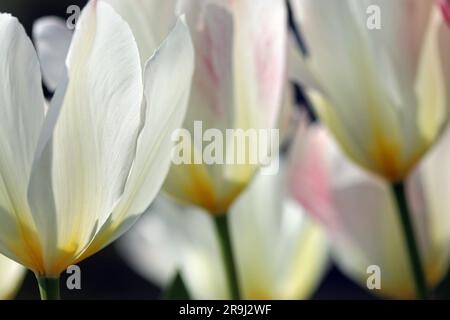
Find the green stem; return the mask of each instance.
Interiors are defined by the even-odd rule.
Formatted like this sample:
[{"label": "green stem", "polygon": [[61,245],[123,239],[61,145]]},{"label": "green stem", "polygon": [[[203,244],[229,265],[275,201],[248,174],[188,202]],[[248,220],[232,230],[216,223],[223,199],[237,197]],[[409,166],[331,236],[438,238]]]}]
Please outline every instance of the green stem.
[{"label": "green stem", "polygon": [[226,275],[232,299],[235,300],[239,300],[240,296],[236,266],[234,259],[229,227],[228,220],[228,214],[224,214],[215,217],[214,219],[221,247],[224,263]]},{"label": "green stem", "polygon": [[37,275],[36,276],[38,282],[41,299],[42,300],[59,300],[60,298],[60,277],[54,278],[47,277],[43,276]]},{"label": "green stem", "polygon": [[410,263],[415,283],[417,295],[418,299],[427,299],[428,293],[425,275],[421,260],[417,242],[415,236],[413,225],[408,204],[404,182],[399,182],[395,183],[392,183],[391,187],[393,192],[402,226],[404,237],[408,251]]}]

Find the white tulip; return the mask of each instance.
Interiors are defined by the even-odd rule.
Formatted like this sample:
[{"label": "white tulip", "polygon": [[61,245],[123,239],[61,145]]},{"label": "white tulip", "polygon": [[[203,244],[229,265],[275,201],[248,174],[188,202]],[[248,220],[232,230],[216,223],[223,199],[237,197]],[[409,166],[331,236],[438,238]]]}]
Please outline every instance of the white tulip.
[{"label": "white tulip", "polygon": [[[291,0],[296,23],[303,36],[308,53],[305,57],[298,52],[291,69],[293,75],[304,87],[321,120],[328,128],[347,155],[361,166],[392,182],[397,182],[405,178],[440,135],[448,121],[450,74],[450,31],[434,1],[412,0]],[[380,8],[380,29],[372,29],[367,24],[371,18],[369,6]]]},{"label": "white tulip", "polygon": [[41,84],[40,65],[32,44],[16,19],[6,14],[0,14],[0,77],[0,194],[0,252],[32,270],[39,276],[51,278],[56,277],[69,266],[98,251],[125,232],[141,213],[145,211],[161,187],[170,166],[172,144],[170,138],[173,131],[182,125],[188,100],[193,67],[193,49],[188,30],[182,19],[143,68],[140,62],[139,53],[132,32],[125,21],[108,5],[102,2],[91,1],[84,9],[77,25],[66,62],[68,79],[62,81],[46,115]]},{"label": "white tulip", "polygon": [[[365,289],[370,289],[367,285],[370,275],[370,266],[379,267],[380,288],[371,288],[370,292],[383,297],[405,299],[410,299],[416,296],[413,275],[411,271],[400,222],[397,218],[396,205],[386,182],[354,165],[339,149],[329,133],[322,126],[314,125],[300,128],[295,150],[292,155],[292,166],[289,171],[291,193],[325,229],[331,240],[334,257],[342,271]],[[408,197],[411,204],[414,226],[428,287],[433,290],[446,274],[450,265],[450,202],[447,193],[450,181],[450,153],[448,148],[450,141],[450,130],[417,168],[407,183]]]},{"label": "white tulip", "polygon": [[[304,214],[304,210],[283,195],[284,175],[272,176],[258,175],[248,188],[231,208],[229,219],[233,248],[237,268],[238,280],[242,298],[247,299],[305,299],[310,297],[321,280],[327,265],[328,249],[327,242],[321,230]],[[124,257],[140,274],[164,288],[170,284],[176,272],[180,272],[191,296],[195,299],[227,299],[231,297],[227,286],[218,237],[212,217],[204,210],[192,208],[183,208],[164,198],[160,197],[143,217],[133,230],[129,232],[119,244]]]}]

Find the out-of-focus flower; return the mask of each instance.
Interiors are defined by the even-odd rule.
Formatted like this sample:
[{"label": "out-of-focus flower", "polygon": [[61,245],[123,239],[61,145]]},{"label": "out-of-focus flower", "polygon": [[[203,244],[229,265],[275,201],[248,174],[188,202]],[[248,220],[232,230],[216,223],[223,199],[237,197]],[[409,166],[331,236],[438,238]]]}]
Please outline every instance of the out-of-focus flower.
[{"label": "out-of-focus flower", "polygon": [[[396,182],[405,178],[440,135],[448,120],[450,63],[450,30],[443,22],[443,18],[433,1],[411,0],[377,0],[373,1],[357,0],[330,1],[326,0],[291,0],[296,22],[303,36],[309,54],[303,56],[297,51],[296,64],[292,69],[298,81],[303,84],[321,120],[329,129],[347,155],[363,167],[392,182]],[[380,19],[372,15],[381,14]]]},{"label": "out-of-focus flower", "polygon": [[[284,197],[284,176],[281,174],[273,176],[258,175],[230,210],[230,226],[241,295],[245,299],[305,299],[311,296],[321,279],[327,266],[328,249],[327,242],[321,230],[306,216],[301,208],[292,201]],[[158,198],[154,205],[135,227],[119,242],[122,254],[139,273],[162,287],[166,287],[172,280],[176,271],[180,272],[192,297],[196,299],[229,299],[230,295],[227,289],[219,243],[215,230],[213,218],[200,209],[190,208],[183,208],[164,198]]]},{"label": "out-of-focus flower", "polygon": [[0,300],[12,299],[15,295],[21,284],[25,275],[26,271],[24,267],[9,259],[4,256],[0,255]]},{"label": "out-of-focus flower", "polygon": [[140,63],[139,53],[130,29],[124,20],[107,4],[91,0],[83,11],[73,38],[67,60],[67,79],[62,82],[53,99],[49,111],[45,113],[39,62],[31,42],[16,19],[6,14],[0,14],[0,74],[5,77],[0,83],[0,222],[0,252],[44,277],[57,277],[65,268],[96,252],[125,232],[140,214],[145,211],[160,188],[170,167],[171,133],[182,124],[187,104],[193,68],[194,52],[187,27],[181,20],[143,70]]},{"label": "out-of-focus flower", "polygon": [[[331,239],[333,254],[340,268],[351,278],[367,289],[368,267],[372,265],[379,266],[381,273],[381,290],[372,290],[374,294],[395,298],[415,298],[415,288],[399,220],[397,219],[396,206],[387,183],[354,165],[348,158],[343,155],[325,130],[318,125],[300,129],[295,150],[292,155],[292,166],[290,170],[290,188],[293,195],[326,229]],[[428,286],[434,289],[449,268],[450,239],[450,202],[446,193],[450,185],[450,153],[448,147],[450,140],[450,131],[416,169],[407,184],[408,195],[412,208],[412,216]]]},{"label": "out-of-focus flower", "polygon": [[[247,0],[233,1],[219,0],[215,1],[205,0],[136,1],[105,0],[113,5],[118,12],[128,21],[135,35],[141,54],[141,59],[146,59],[152,52],[155,45],[173,21],[174,12],[185,13],[193,39],[196,55],[194,79],[187,117],[184,125],[194,139],[194,121],[201,121],[203,131],[213,128],[225,135],[225,129],[270,129],[276,127],[282,96],[285,77],[286,36],[287,30],[286,11],[284,2],[279,0]],[[163,189],[170,195],[183,203],[198,206],[213,214],[224,213],[250,181],[258,167],[248,162],[244,164],[189,164],[173,165]],[[190,158],[201,153],[202,146],[193,140]],[[251,152],[251,148],[247,145],[245,153]]]}]

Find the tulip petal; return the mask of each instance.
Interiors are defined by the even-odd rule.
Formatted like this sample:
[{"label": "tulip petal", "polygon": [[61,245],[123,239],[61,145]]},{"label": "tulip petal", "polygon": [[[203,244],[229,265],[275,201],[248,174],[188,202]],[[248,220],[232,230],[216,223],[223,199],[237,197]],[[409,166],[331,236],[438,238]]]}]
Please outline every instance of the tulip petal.
[{"label": "tulip petal", "polygon": [[437,135],[441,134],[441,129],[448,119],[448,106],[450,105],[449,94],[446,89],[450,85],[448,72],[450,73],[448,56],[450,52],[450,30],[441,17],[440,12],[436,9],[433,13],[420,61],[415,87],[417,95],[419,110],[417,121],[423,135],[428,141],[433,141]]},{"label": "tulip petal", "polygon": [[176,20],[175,11],[176,1],[172,0],[167,0],[163,1],[157,0],[135,0],[131,1],[115,0],[102,0],[111,5],[122,17],[129,25],[135,37],[139,49],[141,60],[141,64],[145,65],[146,61],[152,56],[154,52],[160,45],[169,32]]},{"label": "tulip petal", "polygon": [[306,299],[311,295],[322,276],[325,269],[328,255],[328,247],[326,238],[319,228],[307,218],[301,208],[285,197],[285,169],[279,175],[258,175],[232,208],[230,224],[241,288],[244,299]]},{"label": "tulip petal", "polygon": [[172,144],[171,139],[172,132],[181,127],[186,113],[193,70],[194,52],[188,28],[181,18],[167,39],[146,66],[144,75],[145,81],[146,119],[145,124],[140,136],[136,156],[130,178],[127,182],[125,194],[133,193],[131,200],[133,205],[129,209],[131,214],[138,214],[144,211],[159,190],[170,165]]},{"label": "tulip petal", "polygon": [[[233,32],[232,14],[224,8],[213,4],[205,5],[197,2],[194,9],[191,0],[185,2],[190,24],[196,52],[195,71],[192,82],[192,91],[189,103],[189,109],[183,126],[190,131],[192,138],[194,134],[194,121],[201,121],[202,129],[206,130],[211,128],[223,130],[230,127],[230,109],[233,105],[233,68],[232,64]],[[180,165],[172,166],[163,189],[180,201],[187,202],[205,208],[214,213],[226,210],[233,199],[236,187],[232,182],[224,178],[223,165],[180,164]],[[197,142],[192,141],[192,153],[198,152],[198,156],[203,156]]]},{"label": "tulip petal", "polygon": [[[232,63],[233,37],[233,17],[229,11],[217,5],[209,4],[203,10],[202,20],[196,22],[191,16],[192,33],[196,51],[196,65],[193,81],[192,95],[190,101],[190,108],[184,125],[193,132],[193,122],[196,120],[202,120],[204,128],[214,128],[225,129],[230,119],[227,119],[228,111],[233,105],[233,67]],[[186,1],[191,5],[191,1]]]},{"label": "tulip petal", "polygon": [[168,37],[152,58],[147,62],[144,74],[145,82],[145,122],[138,140],[137,149],[130,175],[125,186],[124,193],[120,201],[85,255],[90,255],[116,239],[134,223],[137,217],[146,210],[160,189],[168,172],[171,162],[171,151],[173,147],[171,136],[176,129],[180,128],[185,116],[193,71],[194,51],[188,29],[184,22],[180,19]]},{"label": "tulip petal", "polygon": [[194,51],[188,29],[184,22],[180,19],[169,36],[151,60],[147,63],[144,74],[145,82],[146,118],[144,126],[139,138],[138,147],[131,174],[126,184],[123,202],[128,216],[140,214],[147,208],[159,190],[167,174],[170,164],[172,146],[171,135],[176,129],[180,128],[184,119],[187,107],[193,70]]},{"label": "tulip petal", "polygon": [[86,6],[79,20],[67,60],[69,78],[60,109],[51,107],[49,112],[59,112],[53,129],[51,120],[47,121],[48,130],[52,132],[42,153],[37,158],[29,196],[38,227],[42,231],[46,260],[45,273],[56,274],[73,262],[77,255],[81,253],[90,242],[98,229],[106,220],[121,197],[133,160],[140,124],[141,108],[143,88],[138,50],[131,31],[127,25],[113,9],[105,3],[92,1]]},{"label": "tulip petal", "polygon": [[27,189],[34,155],[39,135],[44,119],[45,103],[41,85],[40,67],[36,53],[30,40],[16,18],[6,14],[0,14],[0,74],[2,78],[0,82],[0,118],[2,122],[0,130],[0,246],[2,253],[21,263],[27,264],[27,252],[32,250],[29,245],[28,240],[24,234],[32,233],[34,228],[27,201]]},{"label": "tulip petal", "polygon": [[235,111],[234,123],[237,128],[273,128],[276,123],[283,93],[283,87],[285,79],[286,41],[287,29],[285,4],[281,1],[262,0],[257,2],[250,0],[234,1],[235,19],[234,63],[235,77],[234,87],[235,93]]},{"label": "tulip petal", "polygon": [[418,206],[428,222],[428,228],[430,247],[427,251],[428,255],[434,259],[434,280],[438,281],[444,272],[448,270],[450,263],[450,251],[449,247],[450,241],[450,211],[450,202],[446,192],[450,186],[450,171],[448,167],[450,159],[450,153],[448,147],[450,143],[450,131],[448,127],[443,136],[432,151],[427,156],[418,168],[416,174],[415,178],[421,181],[420,185],[416,186],[417,192],[422,195],[422,207]]},{"label": "tulip petal", "polygon": [[0,300],[13,299],[23,280],[26,273],[26,269],[22,266],[11,260],[1,255],[0,256]]},{"label": "tulip petal", "polygon": [[[378,75],[380,83],[385,85],[385,90],[391,95],[391,99],[397,103],[400,108],[414,93],[414,84],[423,45],[425,39],[433,5],[433,1],[407,0],[392,1],[388,0],[368,0],[356,1],[351,1],[351,7],[355,21],[362,33],[370,35],[365,37],[370,52],[378,68]],[[374,14],[373,8],[380,8],[380,29],[372,29],[368,27],[371,21],[370,16]]]},{"label": "tulip petal", "polygon": [[65,70],[65,60],[69,49],[72,36],[72,32],[67,27],[63,19],[55,17],[45,17],[36,21],[33,27],[33,37],[39,57],[43,74],[43,79],[45,84],[50,91],[55,91],[60,81],[62,81]]}]

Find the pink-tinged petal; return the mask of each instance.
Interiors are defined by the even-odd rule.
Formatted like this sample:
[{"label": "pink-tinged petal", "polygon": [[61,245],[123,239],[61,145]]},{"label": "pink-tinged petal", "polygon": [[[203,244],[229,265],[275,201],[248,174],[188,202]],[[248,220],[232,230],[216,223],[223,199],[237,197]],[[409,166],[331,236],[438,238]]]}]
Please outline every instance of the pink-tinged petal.
[{"label": "pink-tinged petal", "polygon": [[292,153],[292,164],[291,173],[289,176],[289,183],[292,196],[300,202],[306,210],[313,214],[319,220],[332,228],[336,223],[333,217],[334,205],[331,193],[331,187],[329,178],[328,165],[324,156],[324,148],[328,148],[327,138],[323,128],[318,126],[309,128],[303,123],[299,129],[294,150]]},{"label": "pink-tinged petal", "polygon": [[233,59],[232,55],[233,45],[233,18],[229,11],[215,5],[209,5],[205,10],[205,15],[200,26],[195,25],[191,26],[196,53],[196,67],[193,82],[193,86],[188,117],[187,121],[189,125],[190,118],[206,120],[206,126],[213,126],[222,120],[226,119],[229,109],[233,104],[233,68],[232,63]]},{"label": "pink-tinged petal", "polygon": [[[224,133],[226,129],[272,128],[277,125],[285,80],[286,40],[287,29],[286,10],[283,1],[258,1],[180,0],[178,8],[179,12],[184,12],[191,32],[196,52],[195,70],[188,111],[184,125],[186,129],[193,131],[194,121],[201,121],[203,130],[211,128],[219,129]],[[200,206],[216,213],[227,211],[231,204],[250,181],[258,167],[257,165],[216,165],[205,165],[173,166],[165,185],[165,190],[180,201]]]},{"label": "pink-tinged petal", "polygon": [[285,5],[283,1],[261,0],[256,2],[251,0],[232,1],[235,20],[234,58],[235,76],[234,86],[236,103],[235,108],[235,122],[237,126],[258,127],[269,128],[274,126],[277,120],[282,98],[285,75],[286,50],[287,46],[287,26]]},{"label": "pink-tinged petal", "polygon": [[270,127],[275,125],[281,103],[285,71],[286,45],[286,14],[284,4],[280,1],[234,1],[230,2],[185,0],[180,2],[179,11],[186,13],[196,50],[196,66],[187,124],[189,126],[190,119],[207,120],[207,127]]},{"label": "pink-tinged petal", "polygon": [[448,0],[437,0],[438,4],[439,5],[444,18],[447,24],[450,26],[450,1]]}]

